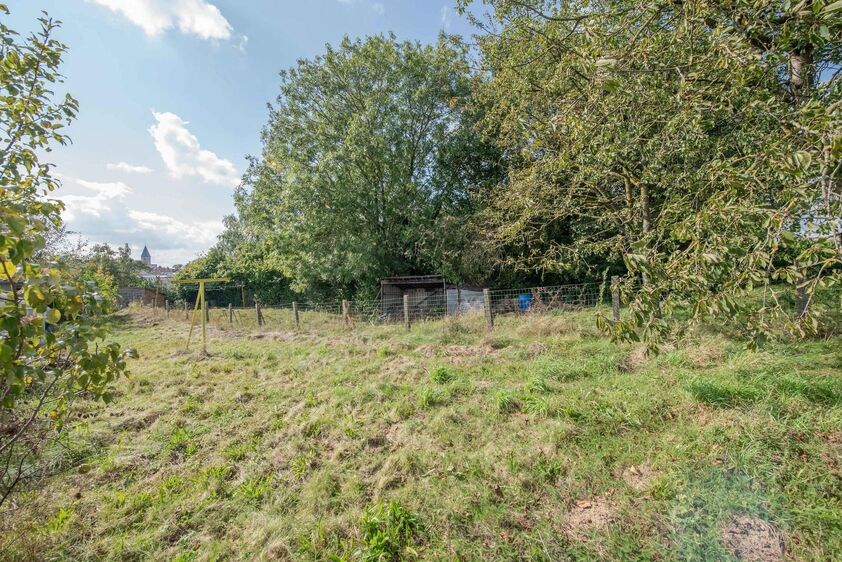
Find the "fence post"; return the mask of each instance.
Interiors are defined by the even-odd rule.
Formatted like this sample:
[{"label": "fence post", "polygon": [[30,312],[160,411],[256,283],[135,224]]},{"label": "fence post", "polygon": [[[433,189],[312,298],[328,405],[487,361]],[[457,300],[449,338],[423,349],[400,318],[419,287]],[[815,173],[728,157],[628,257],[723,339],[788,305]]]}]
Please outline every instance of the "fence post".
[{"label": "fence post", "polygon": [[207,300],[203,298],[203,302],[205,318],[206,323],[210,323],[209,307],[207,303]]},{"label": "fence post", "polygon": [[796,306],[796,312],[797,318],[801,318],[806,313],[809,301],[809,297],[806,285],[806,280],[803,274],[799,274],[796,283],[796,293],[797,297]]},{"label": "fence post", "polygon": [[491,307],[490,292],[487,288],[483,290],[484,311],[485,315],[486,326],[489,331],[493,330],[493,316]]},{"label": "fence post", "polygon": [[229,320],[229,324],[233,324],[233,312],[232,303],[229,303],[228,310]]},{"label": "fence post", "polygon": [[292,304],[292,310],[294,322],[296,329],[300,329],[299,314],[298,308],[297,306],[297,302],[293,301]]},{"label": "fence post", "polygon": [[261,327],[263,324],[263,319],[261,311],[261,307],[259,303],[255,301],[255,306],[256,318],[258,327]]},{"label": "fence post", "polygon": [[165,300],[165,307],[166,317],[169,318],[169,309],[170,309],[168,300]]},{"label": "fence post", "polygon": [[403,305],[404,325],[406,330],[409,331],[411,327],[410,321],[409,308],[409,297],[406,293],[403,296]]},{"label": "fence post", "polygon": [[343,323],[346,327],[350,326],[350,321],[349,302],[343,298],[342,303],[342,315]]},{"label": "fence post", "polygon": [[189,320],[189,316],[187,302],[185,298],[183,305],[184,307],[185,320]]},{"label": "fence post", "polygon": [[620,322],[620,304],[619,281],[619,277],[615,275],[611,279],[612,308],[612,317],[615,322]]},{"label": "fence post", "polygon": [[461,312],[461,287],[457,286],[456,293],[456,308],[455,315],[457,315],[458,316]]}]

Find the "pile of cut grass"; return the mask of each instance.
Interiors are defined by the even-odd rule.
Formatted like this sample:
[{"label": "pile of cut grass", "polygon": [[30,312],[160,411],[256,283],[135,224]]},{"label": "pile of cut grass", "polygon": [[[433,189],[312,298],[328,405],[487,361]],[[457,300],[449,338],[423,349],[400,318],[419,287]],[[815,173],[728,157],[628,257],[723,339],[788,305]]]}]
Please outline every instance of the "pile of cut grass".
[{"label": "pile of cut grass", "polygon": [[184,318],[165,320],[134,313],[114,319],[118,339],[141,353],[110,406],[79,402],[64,442],[51,453],[49,475],[19,493],[14,517],[4,518],[0,546],[4,559],[288,559],[333,560],[460,559],[468,560],[719,559],[756,555],[825,560],[842,551],[842,348],[840,340],[772,345],[756,353],[716,335],[702,335],[651,360],[634,348],[612,344],[595,331],[591,312],[499,319],[492,335],[485,334],[482,318],[418,324],[408,334],[398,326],[357,326],[351,331],[325,322],[315,331],[295,332],[270,325],[260,332],[219,322],[210,329],[209,356],[184,351]]}]

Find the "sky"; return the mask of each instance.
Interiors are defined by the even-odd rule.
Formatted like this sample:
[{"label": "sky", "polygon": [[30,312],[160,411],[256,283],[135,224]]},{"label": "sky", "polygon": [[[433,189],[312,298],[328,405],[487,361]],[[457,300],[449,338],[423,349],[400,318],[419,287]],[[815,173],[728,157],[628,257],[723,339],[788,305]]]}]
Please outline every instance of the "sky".
[{"label": "sky", "polygon": [[222,218],[234,211],[232,195],[246,167],[246,156],[260,153],[260,131],[268,117],[267,103],[274,101],[280,87],[279,72],[294,65],[298,59],[314,57],[346,35],[354,37],[393,32],[400,38],[433,43],[441,30],[468,36],[474,31],[463,17],[457,15],[450,0],[5,0],[12,15],[2,17],[5,24],[22,34],[35,30],[41,10],[64,22],[56,37],[69,47],[62,69],[66,79],[56,93],[70,92],[80,103],[79,115],[67,131],[73,143],[47,154],[63,186],[51,195],[65,202],[64,218],[68,228],[93,243],[129,244],[136,259],[147,244],[154,263],[162,265],[184,264],[212,246],[222,229]]}]

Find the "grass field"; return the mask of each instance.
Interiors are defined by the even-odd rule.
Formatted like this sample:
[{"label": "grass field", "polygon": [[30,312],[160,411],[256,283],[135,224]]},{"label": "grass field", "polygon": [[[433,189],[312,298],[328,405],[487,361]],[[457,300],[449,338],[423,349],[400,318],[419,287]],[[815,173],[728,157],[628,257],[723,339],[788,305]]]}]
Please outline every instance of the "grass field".
[{"label": "grass field", "polygon": [[842,340],[770,345],[756,353],[716,332],[701,332],[654,358],[646,358],[639,348],[612,344],[596,332],[592,311],[499,319],[493,335],[485,334],[482,317],[418,324],[409,334],[397,326],[356,326],[354,330],[315,324],[298,333],[271,323],[261,331],[218,320],[210,330],[209,357],[184,350],[186,327],[182,317],[165,320],[134,312],[114,319],[117,339],[141,352],[110,406],[81,402],[64,444],[50,454],[50,475],[17,495],[15,522],[5,521],[0,546],[4,558],[96,560],[107,559],[473,560],[639,559],[644,560],[779,559],[828,560],[842,552]]}]

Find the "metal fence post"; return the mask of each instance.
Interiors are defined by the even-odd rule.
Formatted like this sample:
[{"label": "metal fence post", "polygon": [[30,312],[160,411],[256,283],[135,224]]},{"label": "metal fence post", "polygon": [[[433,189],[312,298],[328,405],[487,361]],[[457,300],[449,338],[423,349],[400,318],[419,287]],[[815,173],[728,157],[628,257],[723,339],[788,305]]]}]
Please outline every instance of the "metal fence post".
[{"label": "metal fence post", "polygon": [[404,325],[406,330],[409,331],[411,328],[409,310],[409,297],[406,293],[403,296],[403,305]]},{"label": "metal fence post", "polygon": [[299,313],[298,309],[297,302],[292,302],[292,310],[294,322],[296,329],[300,328]]},{"label": "metal fence post", "polygon": [[489,289],[483,289],[484,312],[485,316],[486,326],[489,331],[493,330],[493,316],[491,306],[490,293]]},{"label": "metal fence post", "polygon": [[612,315],[615,322],[620,322],[620,304],[619,281],[619,277],[615,275],[611,279],[612,308]]}]

